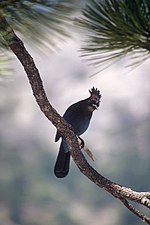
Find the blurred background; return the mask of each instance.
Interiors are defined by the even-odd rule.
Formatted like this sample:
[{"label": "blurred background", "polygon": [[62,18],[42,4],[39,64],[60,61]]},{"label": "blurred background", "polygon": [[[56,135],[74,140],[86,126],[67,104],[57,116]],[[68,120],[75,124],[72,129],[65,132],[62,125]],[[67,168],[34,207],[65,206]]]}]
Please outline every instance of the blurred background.
[{"label": "blurred background", "polygon": [[[13,71],[13,75],[3,80],[0,86],[0,189],[0,224],[6,225],[23,224],[31,224],[43,225],[51,224],[56,225],[71,224],[75,225],[86,224],[100,225],[141,224],[141,222],[133,215],[119,202],[104,191],[98,188],[80,173],[73,161],[71,164],[71,169],[69,175],[64,179],[57,179],[53,173],[53,168],[60,143],[54,143],[56,130],[41,112],[33,97],[31,89],[25,74],[19,62],[15,59],[11,61]],[[49,99],[54,107],[61,115],[69,105],[73,103],[89,96],[88,90],[95,85],[102,93],[102,99],[100,107],[94,114],[88,131],[82,136],[86,143],[97,159],[95,164],[88,158],[89,163],[103,175],[110,179],[123,185],[128,186],[138,191],[148,191],[150,184],[149,178],[150,164],[150,154],[149,150],[150,144],[150,108],[149,104],[150,98],[149,67],[149,62],[145,63],[134,70],[129,72],[124,66],[123,61],[115,65],[101,73],[91,77],[94,69],[81,60],[78,54],[78,46],[76,41],[68,41],[58,53],[40,53],[33,50],[26,44],[27,48],[33,57],[40,71],[45,89]]]},{"label": "blurred background", "polygon": [[[34,98],[25,73],[21,65],[17,59],[13,58],[9,64],[13,71],[13,75],[1,78],[0,83],[0,202],[0,225],[86,225],[124,225],[129,224],[136,225],[140,225],[141,221],[127,210],[123,205],[109,194],[96,186],[82,174],[72,160],[69,175],[64,179],[59,179],[54,176],[53,169],[58,151],[59,143],[54,142],[56,130],[50,122],[45,117],[40,110]],[[95,72],[95,68],[89,65],[81,58],[79,53],[80,45],[80,36],[71,35],[75,38],[69,39],[60,44],[60,50],[55,53],[44,49],[41,51],[32,46],[28,40],[24,40],[25,45],[32,56],[40,72],[47,95],[54,108],[62,115],[68,106],[73,103],[88,97],[90,93],[87,91],[94,86],[100,90],[102,95],[102,99],[100,107],[94,114],[89,128],[86,133],[82,136],[86,144],[96,157],[96,162],[92,162],[90,158],[86,157],[90,164],[99,172],[104,176],[113,181],[138,191],[148,191],[150,186],[150,108],[150,84],[149,80],[150,64],[148,60],[135,69],[127,68],[128,58],[122,60],[102,72],[92,76]],[[137,206],[142,210],[148,213],[144,207]]]}]

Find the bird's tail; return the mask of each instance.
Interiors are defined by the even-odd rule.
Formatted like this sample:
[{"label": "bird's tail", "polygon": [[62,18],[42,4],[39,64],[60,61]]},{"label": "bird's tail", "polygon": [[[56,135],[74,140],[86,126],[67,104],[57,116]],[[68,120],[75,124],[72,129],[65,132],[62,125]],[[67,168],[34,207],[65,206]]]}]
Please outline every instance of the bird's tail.
[{"label": "bird's tail", "polygon": [[64,147],[64,143],[63,140],[62,140],[59,151],[55,165],[54,169],[54,173],[56,177],[61,178],[65,177],[65,175],[66,177],[69,171],[70,161],[70,153],[65,151]]}]

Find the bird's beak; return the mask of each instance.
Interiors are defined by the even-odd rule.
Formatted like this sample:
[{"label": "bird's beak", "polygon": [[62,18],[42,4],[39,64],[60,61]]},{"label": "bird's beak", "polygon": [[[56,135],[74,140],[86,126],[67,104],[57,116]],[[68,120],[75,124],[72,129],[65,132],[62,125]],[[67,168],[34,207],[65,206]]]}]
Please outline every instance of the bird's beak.
[{"label": "bird's beak", "polygon": [[96,104],[92,104],[92,106],[96,111],[98,109],[98,105]]}]

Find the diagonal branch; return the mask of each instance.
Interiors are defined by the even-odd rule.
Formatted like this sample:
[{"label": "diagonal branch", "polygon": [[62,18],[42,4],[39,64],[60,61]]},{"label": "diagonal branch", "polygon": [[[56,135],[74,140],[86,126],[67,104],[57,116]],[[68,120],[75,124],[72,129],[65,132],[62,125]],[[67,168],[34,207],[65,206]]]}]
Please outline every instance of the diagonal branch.
[{"label": "diagonal branch", "polygon": [[143,213],[136,209],[124,198],[120,198],[120,199],[125,206],[126,207],[132,212],[140,218],[142,219],[142,221],[147,223],[150,224],[150,218],[149,218],[143,214]]},{"label": "diagonal branch", "polygon": [[70,152],[76,164],[82,173],[86,176],[99,187],[102,188],[113,195],[116,198],[120,199],[127,208],[134,213],[148,224],[150,224],[150,218],[148,218],[144,215],[139,212],[136,214],[131,206],[128,203],[127,199],[136,202],[150,208],[150,192],[138,192],[134,191],[129,188],[124,187],[111,181],[104,177],[88,164],[88,163],[80,150],[76,135],[74,133],[71,127],[56,111],[49,102],[45,92],[39,72],[35,65],[34,61],[30,54],[26,50],[22,41],[18,38],[5,19],[2,13],[0,11],[0,33],[9,47],[17,57],[23,66],[28,78],[35,98],[41,110],[48,119],[65,138]]}]

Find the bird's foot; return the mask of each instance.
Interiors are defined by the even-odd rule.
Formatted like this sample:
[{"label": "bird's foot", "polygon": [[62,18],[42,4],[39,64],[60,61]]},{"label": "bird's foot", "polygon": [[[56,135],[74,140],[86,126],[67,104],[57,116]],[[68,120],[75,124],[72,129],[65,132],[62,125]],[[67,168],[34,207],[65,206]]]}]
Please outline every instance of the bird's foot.
[{"label": "bird's foot", "polygon": [[77,139],[78,137],[78,141],[80,148],[84,148],[85,144],[84,140],[80,137],[78,135]]},{"label": "bird's foot", "polygon": [[85,146],[85,142],[84,141],[81,137],[77,136],[78,141],[80,148],[82,148],[93,161],[96,161],[96,159],[91,151]]}]

